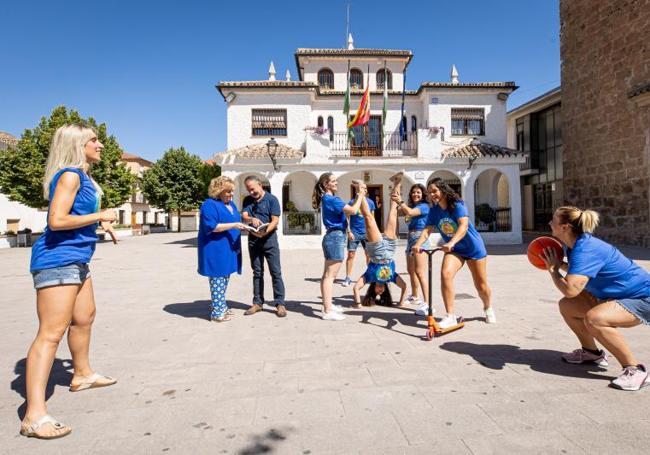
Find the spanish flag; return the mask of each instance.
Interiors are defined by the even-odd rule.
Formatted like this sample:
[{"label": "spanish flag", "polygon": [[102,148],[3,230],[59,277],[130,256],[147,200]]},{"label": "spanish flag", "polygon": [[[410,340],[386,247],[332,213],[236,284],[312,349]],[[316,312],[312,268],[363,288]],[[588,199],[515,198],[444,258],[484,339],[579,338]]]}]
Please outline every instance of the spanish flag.
[{"label": "spanish flag", "polygon": [[366,84],[366,88],[363,95],[358,109],[355,115],[352,120],[347,124],[348,128],[359,126],[362,126],[368,123],[370,116],[369,91],[369,84]]}]

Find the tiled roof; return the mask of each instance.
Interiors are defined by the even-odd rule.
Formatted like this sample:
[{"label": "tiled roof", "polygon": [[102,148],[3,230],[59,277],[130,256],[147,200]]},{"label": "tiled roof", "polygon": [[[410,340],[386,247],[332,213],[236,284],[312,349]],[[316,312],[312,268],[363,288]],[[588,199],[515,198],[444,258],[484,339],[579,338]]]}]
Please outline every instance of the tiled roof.
[{"label": "tiled roof", "polygon": [[[230,150],[223,155],[223,159],[230,157],[247,160],[270,160],[267,149],[266,143],[258,143]],[[278,143],[276,151],[276,160],[298,160],[303,158],[304,154],[302,150],[296,149],[288,146],[284,144]]]},{"label": "tiled roof", "polygon": [[248,88],[257,87],[313,87],[318,87],[317,82],[295,81],[290,81],[278,80],[274,81],[264,80],[259,81],[221,81],[217,86],[218,88],[235,87],[244,87]]},{"label": "tiled roof", "polygon": [[506,82],[486,82],[464,83],[459,83],[455,84],[450,82],[424,82],[421,84],[421,88],[503,88],[514,89],[518,88],[513,81],[508,81]]},{"label": "tiled roof", "polygon": [[301,56],[353,56],[357,57],[362,56],[368,56],[372,57],[379,56],[408,57],[410,61],[413,55],[412,52],[407,50],[385,49],[359,48],[354,49],[334,48],[298,48],[295,53],[296,57]]},{"label": "tiled roof", "polygon": [[632,98],[648,92],[650,92],[650,82],[647,83],[636,87],[635,88],[628,92],[628,98]]},{"label": "tiled roof", "polygon": [[486,157],[495,158],[502,158],[515,157],[521,155],[519,151],[496,145],[484,143],[475,138],[470,138],[454,146],[448,148],[442,151],[442,156],[446,158],[482,158]]},{"label": "tiled roof", "polygon": [[12,147],[17,145],[18,143],[18,139],[14,136],[8,133],[0,131],[0,142],[2,142]]},{"label": "tiled roof", "polygon": [[122,160],[127,161],[138,161],[147,164],[151,165],[154,164],[150,161],[145,159],[139,156],[124,152],[122,155]]}]

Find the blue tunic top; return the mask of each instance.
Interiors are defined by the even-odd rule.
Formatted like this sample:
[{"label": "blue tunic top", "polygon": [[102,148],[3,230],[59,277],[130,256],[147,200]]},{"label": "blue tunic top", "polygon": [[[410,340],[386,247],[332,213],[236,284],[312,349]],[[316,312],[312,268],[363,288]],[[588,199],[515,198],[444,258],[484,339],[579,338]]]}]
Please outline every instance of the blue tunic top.
[{"label": "blue tunic top", "polygon": [[[456,232],[458,228],[458,219],[464,217],[468,217],[468,212],[466,206],[462,201],[456,202],[454,210],[442,209],[437,203],[430,209],[426,223],[427,226],[435,226],[445,242],[449,242]],[[454,247],[453,252],[466,259],[472,259],[476,260],[481,259],[487,256],[487,252],[483,240],[470,220],[466,234]]]},{"label": "blue tunic top", "polygon": [[[350,230],[354,233],[358,235],[366,235],[366,227],[364,218],[362,214],[361,216],[360,210],[355,214],[350,216],[349,219]],[[370,198],[366,197],[366,201],[368,205],[371,212],[375,211],[376,209],[375,203]],[[348,203],[348,205],[352,206],[356,199],[351,199]]]},{"label": "blue tunic top", "polygon": [[[97,239],[96,231],[97,223],[93,224],[79,228],[66,230],[52,231],[47,225],[43,233],[33,245],[32,250],[30,272],[74,264],[89,264],[95,250]],[[72,172],[78,174],[80,181],[80,186],[76,194],[70,211],[70,215],[85,215],[96,213],[99,209],[99,199],[97,191],[90,177],[79,168],[64,168],[55,174],[50,184],[50,205],[54,197],[58,181],[65,172]]]},{"label": "blue tunic top", "polygon": [[420,231],[424,229],[427,223],[427,219],[430,209],[429,205],[425,202],[420,202],[413,207],[413,209],[419,209],[421,213],[420,215],[411,217],[408,227],[409,231]]},{"label": "blue tunic top", "polygon": [[573,274],[587,276],[589,280],[586,286],[586,290],[599,299],[637,299],[650,297],[650,274],[625,256],[615,247],[589,234],[585,233],[578,237],[573,249],[566,248],[569,267],[568,274]]},{"label": "blue tunic top", "polygon": [[231,229],[217,233],[213,232],[218,224],[240,222],[241,218],[235,205],[232,201],[228,204],[232,211],[220,200],[209,198],[202,203],[200,210],[200,223],[198,235],[198,273],[203,276],[214,277],[228,276],[235,272],[241,274],[242,265],[241,234],[238,229]]},{"label": "blue tunic top", "polygon": [[326,230],[330,230],[334,229],[345,230],[347,229],[347,218],[343,211],[346,204],[340,197],[332,195],[326,194],[322,198],[322,212],[323,222]]}]

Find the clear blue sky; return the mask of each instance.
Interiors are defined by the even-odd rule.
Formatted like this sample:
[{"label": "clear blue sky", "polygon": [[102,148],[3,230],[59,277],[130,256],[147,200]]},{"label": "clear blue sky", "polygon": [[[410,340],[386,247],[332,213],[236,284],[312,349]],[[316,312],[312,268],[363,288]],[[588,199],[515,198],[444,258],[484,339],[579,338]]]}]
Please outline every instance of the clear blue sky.
[{"label": "clear blue sky", "polygon": [[[226,147],[225,103],[214,87],[219,80],[266,80],[269,62],[273,60],[280,79],[288,67],[297,79],[293,53],[297,47],[345,47],[345,0],[307,1],[135,1],[69,1],[61,2],[25,0],[4,2],[0,34],[0,130],[19,136],[25,128],[32,128],[56,106],[61,104],[106,123],[125,151],[155,160],[170,146],[182,146],[205,159]],[[408,74],[408,88],[416,89],[422,81],[448,81],[451,64],[456,63],[462,82],[514,80],[520,87],[507,101],[510,109],[560,84],[558,0],[464,0],[415,0],[409,1],[351,0],[351,27],[356,47],[408,49],[415,53]]]}]

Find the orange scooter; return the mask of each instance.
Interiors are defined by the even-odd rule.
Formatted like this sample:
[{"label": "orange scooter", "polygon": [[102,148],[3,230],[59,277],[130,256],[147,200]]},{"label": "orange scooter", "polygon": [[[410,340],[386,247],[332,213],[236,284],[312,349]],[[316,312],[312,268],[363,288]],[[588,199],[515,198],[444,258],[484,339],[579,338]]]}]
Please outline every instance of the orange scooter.
[{"label": "orange scooter", "polygon": [[433,316],[432,300],[433,284],[432,286],[433,281],[432,258],[434,253],[443,249],[439,248],[435,248],[433,249],[420,249],[428,255],[428,270],[429,276],[428,291],[429,297],[428,305],[427,326],[426,339],[430,341],[435,337],[458,330],[464,327],[463,317],[458,317],[458,323],[452,326],[442,329]]}]

